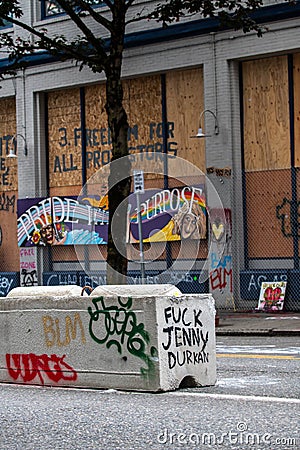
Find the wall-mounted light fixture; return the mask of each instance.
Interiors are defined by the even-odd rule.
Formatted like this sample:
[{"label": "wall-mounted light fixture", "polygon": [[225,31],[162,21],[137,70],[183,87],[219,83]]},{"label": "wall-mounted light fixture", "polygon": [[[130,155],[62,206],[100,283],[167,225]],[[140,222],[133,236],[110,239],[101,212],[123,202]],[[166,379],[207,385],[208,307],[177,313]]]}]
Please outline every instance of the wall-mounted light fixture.
[{"label": "wall-mounted light fixture", "polygon": [[11,139],[11,146],[9,150],[9,155],[8,153],[7,158],[17,158],[16,150],[16,146],[18,137],[20,137],[23,139],[24,143],[24,155],[26,156],[28,155],[28,151],[27,144],[25,137],[21,134],[17,133],[19,134],[15,134]]},{"label": "wall-mounted light fixture", "polygon": [[203,118],[206,113],[210,113],[213,117],[215,121],[214,130],[214,134],[217,135],[219,134],[219,129],[218,120],[216,114],[212,111],[208,109],[204,110],[203,110],[200,115],[199,126],[197,134],[194,136],[190,136],[193,138],[201,138],[210,137],[211,135],[212,134],[207,134],[203,132],[202,122]]}]

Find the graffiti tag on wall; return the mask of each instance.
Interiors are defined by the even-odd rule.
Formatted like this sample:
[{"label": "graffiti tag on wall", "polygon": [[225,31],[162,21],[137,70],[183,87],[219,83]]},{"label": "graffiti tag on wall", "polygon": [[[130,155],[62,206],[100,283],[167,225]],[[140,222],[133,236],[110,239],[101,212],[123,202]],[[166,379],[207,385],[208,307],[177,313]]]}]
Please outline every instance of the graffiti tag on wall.
[{"label": "graffiti tag on wall", "polygon": [[300,237],[300,224],[299,220],[300,212],[300,201],[294,201],[284,197],[281,205],[276,205],[276,219],[280,220],[281,226],[281,231],[284,237],[291,237],[296,236]]},{"label": "graffiti tag on wall", "polygon": [[14,273],[3,272],[5,273],[0,274],[0,296],[6,296],[12,288],[18,286],[18,274],[13,272]]},{"label": "graffiti tag on wall", "polygon": [[108,348],[115,347],[120,355],[127,351],[131,355],[141,359],[146,364],[146,368],[142,367],[140,370],[142,375],[147,375],[152,373],[154,369],[154,361],[157,355],[157,349],[153,346],[150,347],[150,355],[146,353],[147,348],[150,343],[150,338],[149,333],[145,330],[143,322],[138,323],[137,317],[135,313],[132,309],[132,298],[130,297],[126,300],[122,300],[119,296],[117,305],[106,306],[103,296],[92,300],[94,311],[92,307],[88,307],[88,312],[90,316],[89,329],[90,335],[95,342],[104,345]]},{"label": "graffiti tag on wall", "polygon": [[168,352],[168,363],[169,369],[173,369],[174,367],[192,364],[193,365],[205,363],[209,363],[209,353],[205,351],[208,341],[209,335],[208,331],[204,332],[201,316],[202,312],[200,309],[192,309],[170,306],[164,309],[164,321],[166,326],[162,330],[166,339],[162,344],[163,349]]},{"label": "graffiti tag on wall", "polygon": [[232,293],[233,289],[232,270],[231,241],[232,234],[231,213],[231,209],[220,210],[214,209],[210,212],[211,226],[211,235],[212,239],[211,246],[211,250],[209,259],[210,263],[210,270],[209,274],[210,286],[212,292],[216,291]]},{"label": "graffiti tag on wall", "polygon": [[[112,146],[112,140],[110,128],[101,127],[103,128],[85,129],[86,155],[86,163],[87,169],[92,168],[99,169],[111,162],[111,150],[104,147]],[[129,143],[133,140],[137,142],[140,138],[139,133],[139,126],[136,124],[130,127],[128,131],[128,148],[131,161],[134,162],[136,158],[135,153],[142,154],[142,157],[150,161],[154,158],[163,162],[164,154],[163,143],[158,141],[163,139],[164,127],[164,123],[149,123],[149,134],[150,144],[146,144],[141,142],[134,146]],[[69,130],[65,127],[58,128],[60,150],[67,149],[65,153],[61,152],[55,156],[51,170],[54,173],[68,172],[81,170],[74,162],[76,157],[69,150],[73,148],[75,152],[82,147],[82,132],[81,128],[76,128]],[[174,140],[174,130],[175,126],[173,122],[166,123],[167,145],[167,154],[170,159],[176,157],[178,145]]]},{"label": "graffiti tag on wall", "polygon": [[27,354],[6,354],[6,364],[8,373],[14,381],[19,380],[25,382],[30,382],[38,378],[41,384],[45,385],[44,377],[53,382],[57,383],[61,380],[74,381],[77,379],[77,373],[71,366],[64,361],[65,355],[60,357],[54,354],[50,355],[45,354],[37,355],[33,353]]},{"label": "graffiti tag on wall", "polygon": [[16,196],[15,195],[9,196],[4,192],[3,191],[0,195],[0,211],[4,211],[8,212],[10,211],[14,213],[15,211]]}]

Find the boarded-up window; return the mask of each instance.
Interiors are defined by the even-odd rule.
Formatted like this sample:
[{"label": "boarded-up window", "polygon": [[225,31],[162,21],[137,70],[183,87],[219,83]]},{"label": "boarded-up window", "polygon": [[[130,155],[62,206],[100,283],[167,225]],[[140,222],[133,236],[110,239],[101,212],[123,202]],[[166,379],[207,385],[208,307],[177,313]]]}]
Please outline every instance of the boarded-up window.
[{"label": "boarded-up window", "polygon": [[19,271],[19,253],[17,243],[17,216],[18,176],[18,158],[7,158],[10,149],[14,149],[17,154],[16,139],[12,139],[16,133],[16,106],[14,97],[0,99],[0,271]]},{"label": "boarded-up window", "polygon": [[82,161],[81,128],[80,113],[80,93],[79,89],[67,89],[69,90],[58,91],[48,94],[48,124],[49,146],[49,182],[50,188],[55,187],[81,185],[82,173],[81,175]]},{"label": "boarded-up window", "polygon": [[290,169],[291,165],[290,138],[289,96],[288,81],[288,61],[286,56],[269,58],[246,62],[242,65],[243,85],[244,143],[244,161],[246,176],[246,201],[248,254],[250,258],[292,257],[293,245],[292,239],[284,237],[282,231],[281,211],[280,207],[284,207],[284,199],[291,199],[291,178]]}]

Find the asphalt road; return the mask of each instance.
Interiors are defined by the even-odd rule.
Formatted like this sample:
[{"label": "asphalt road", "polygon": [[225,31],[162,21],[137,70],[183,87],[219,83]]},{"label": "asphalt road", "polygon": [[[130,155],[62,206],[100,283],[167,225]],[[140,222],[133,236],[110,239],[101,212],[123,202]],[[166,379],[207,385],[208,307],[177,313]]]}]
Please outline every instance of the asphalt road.
[{"label": "asphalt road", "polygon": [[77,449],[137,450],[142,449],[221,449],[252,450],[267,449],[271,450],[300,449],[300,438],[298,434],[300,411],[300,391],[298,377],[300,357],[298,338],[265,338],[219,337],[217,341],[218,365],[218,384],[209,388],[187,389],[163,394],[133,393],[110,391],[51,388],[0,384],[0,449],[32,449],[36,450]]}]

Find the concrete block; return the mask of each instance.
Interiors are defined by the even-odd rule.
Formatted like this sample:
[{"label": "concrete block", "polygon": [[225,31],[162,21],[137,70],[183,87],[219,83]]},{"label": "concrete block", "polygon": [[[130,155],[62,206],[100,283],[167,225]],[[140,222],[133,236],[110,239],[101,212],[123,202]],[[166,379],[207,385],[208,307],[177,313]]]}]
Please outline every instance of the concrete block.
[{"label": "concrete block", "polygon": [[90,295],[95,296],[103,295],[107,296],[111,295],[140,297],[169,295],[178,297],[178,296],[182,295],[181,291],[175,286],[171,284],[160,284],[156,285],[150,284],[140,284],[138,285],[99,285],[92,291]]},{"label": "concrete block", "polygon": [[78,296],[82,295],[87,296],[88,294],[84,292],[82,294],[82,287],[75,285],[60,285],[56,286],[39,286],[17,287],[11,290],[7,295],[7,297],[31,297],[36,296],[34,297],[49,296]]},{"label": "concrete block", "polygon": [[0,300],[0,382],[97,388],[107,388],[155,392],[173,390],[182,386],[203,386],[214,385],[216,380],[215,325],[215,315],[214,300],[210,294],[170,296],[156,294],[152,296],[116,295],[103,295],[90,297],[74,296],[52,296],[36,295],[12,297]]}]

